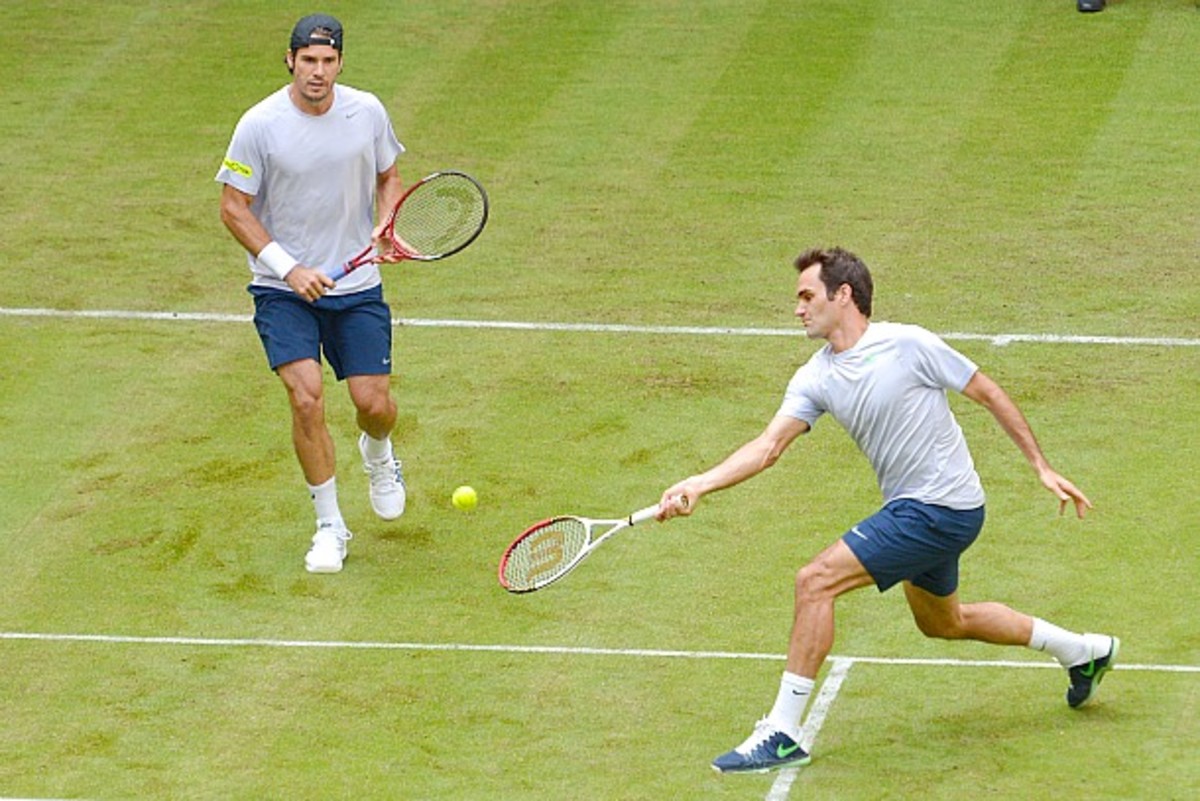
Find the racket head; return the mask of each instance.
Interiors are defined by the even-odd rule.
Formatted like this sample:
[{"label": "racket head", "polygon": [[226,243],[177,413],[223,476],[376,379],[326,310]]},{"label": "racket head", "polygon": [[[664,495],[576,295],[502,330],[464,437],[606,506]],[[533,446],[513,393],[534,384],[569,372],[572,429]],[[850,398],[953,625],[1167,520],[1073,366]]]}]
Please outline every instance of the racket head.
[{"label": "racket head", "polygon": [[482,231],[488,219],[489,203],[486,192],[477,180],[463,172],[448,170],[429,175],[410,187],[394,208],[387,227],[387,233],[395,250],[409,260],[434,261],[457,253],[473,242]]},{"label": "racket head", "polygon": [[569,572],[579,560],[589,545],[590,530],[587,522],[575,516],[560,516],[545,520],[528,528],[511,543],[503,554],[499,566],[499,582],[504,589],[514,593],[532,592],[546,586]]}]

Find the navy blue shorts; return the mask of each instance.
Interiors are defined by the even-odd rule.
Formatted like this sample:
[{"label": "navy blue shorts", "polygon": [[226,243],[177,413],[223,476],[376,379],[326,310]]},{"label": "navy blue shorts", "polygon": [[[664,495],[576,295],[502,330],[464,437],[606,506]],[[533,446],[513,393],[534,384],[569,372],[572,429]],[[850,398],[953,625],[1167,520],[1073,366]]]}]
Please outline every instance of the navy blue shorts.
[{"label": "navy blue shorts", "polygon": [[338,380],[357,375],[386,375],[391,373],[392,326],[389,306],[383,299],[380,285],[361,292],[340,296],[325,296],[312,303],[291,292],[254,286],[248,287],[255,304],[254,321],[272,370],[288,363],[303,359],[320,360],[322,352]]},{"label": "navy blue shorts", "polygon": [[969,510],[956,510],[908,499],[899,499],[886,505],[877,513],[855,525],[842,538],[872,577],[881,592],[904,579],[941,598],[956,592],[959,576],[959,557],[977,538],[983,526],[985,515],[984,506]]}]

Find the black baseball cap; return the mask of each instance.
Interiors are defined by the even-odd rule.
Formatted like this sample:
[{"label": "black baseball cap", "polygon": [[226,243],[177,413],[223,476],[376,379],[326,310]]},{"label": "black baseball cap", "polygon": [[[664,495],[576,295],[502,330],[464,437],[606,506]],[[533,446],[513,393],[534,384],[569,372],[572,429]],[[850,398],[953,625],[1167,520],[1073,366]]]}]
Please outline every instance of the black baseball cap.
[{"label": "black baseball cap", "polygon": [[293,29],[290,42],[290,51],[295,51],[310,45],[327,45],[331,46],[340,52],[343,46],[343,31],[341,23],[333,17],[325,14],[313,14],[300,19]]}]

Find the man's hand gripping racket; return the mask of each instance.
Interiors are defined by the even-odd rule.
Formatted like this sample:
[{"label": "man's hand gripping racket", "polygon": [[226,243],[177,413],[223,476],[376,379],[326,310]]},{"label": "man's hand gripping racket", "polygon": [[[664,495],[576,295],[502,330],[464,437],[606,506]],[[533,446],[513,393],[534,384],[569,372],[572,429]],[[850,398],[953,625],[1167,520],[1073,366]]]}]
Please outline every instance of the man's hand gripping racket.
[{"label": "man's hand gripping racket", "polygon": [[[588,555],[615,533],[660,516],[660,505],[656,504],[635,512],[622,519],[593,519],[575,516],[559,516],[545,520],[528,528],[507,547],[499,563],[499,582],[504,589],[514,593],[525,593],[541,589],[567,575]],[[673,503],[687,505],[687,496],[679,496]],[[602,528],[604,533],[594,536]]]},{"label": "man's hand gripping racket", "polygon": [[441,171],[425,177],[409,188],[397,202],[382,229],[380,238],[390,246],[390,254],[377,253],[374,242],[345,264],[327,273],[335,282],[363,265],[406,260],[433,261],[445,258],[461,251],[477,238],[487,222],[489,205],[486,193],[478,181],[464,173],[456,171]]}]

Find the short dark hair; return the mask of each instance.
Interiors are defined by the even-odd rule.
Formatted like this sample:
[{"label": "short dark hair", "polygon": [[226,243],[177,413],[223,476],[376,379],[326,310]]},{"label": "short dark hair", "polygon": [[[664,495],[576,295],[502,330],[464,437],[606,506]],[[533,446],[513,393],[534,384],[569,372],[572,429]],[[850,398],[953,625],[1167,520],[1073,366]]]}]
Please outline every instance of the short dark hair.
[{"label": "short dark hair", "polygon": [[864,316],[869,318],[872,312],[873,282],[869,269],[858,256],[839,247],[828,249],[813,248],[805,251],[795,259],[794,266],[800,274],[812,266],[821,266],[820,277],[826,289],[827,298],[832,299],[840,286],[845,284],[850,286],[855,305]]}]

